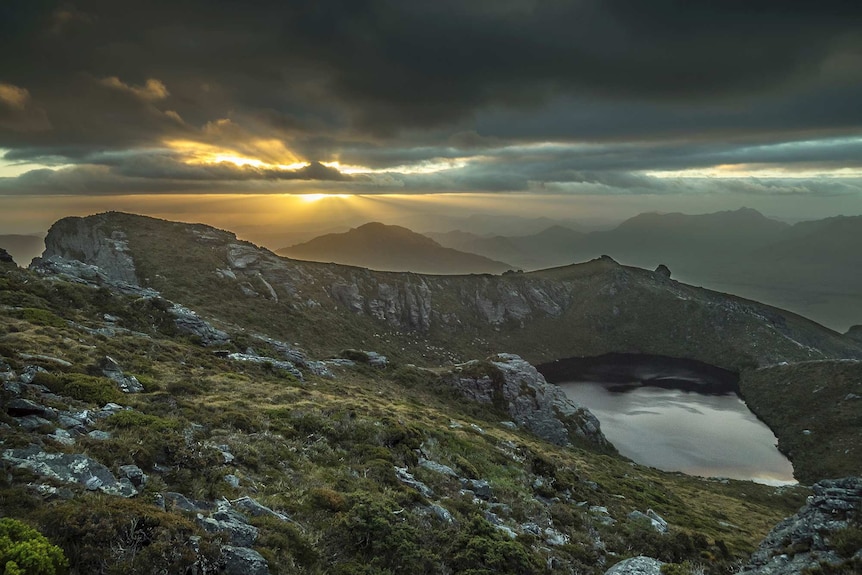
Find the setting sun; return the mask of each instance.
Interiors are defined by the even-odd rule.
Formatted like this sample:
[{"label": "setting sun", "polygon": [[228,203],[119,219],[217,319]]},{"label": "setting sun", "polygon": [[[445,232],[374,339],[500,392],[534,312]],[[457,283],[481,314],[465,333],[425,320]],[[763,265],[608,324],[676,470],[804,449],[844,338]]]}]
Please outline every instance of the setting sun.
[{"label": "setting sun", "polygon": [[334,198],[338,198],[342,199],[347,198],[350,194],[339,194],[317,193],[310,193],[308,194],[303,194],[298,197],[304,201],[304,202],[311,203],[319,201],[325,199]]}]

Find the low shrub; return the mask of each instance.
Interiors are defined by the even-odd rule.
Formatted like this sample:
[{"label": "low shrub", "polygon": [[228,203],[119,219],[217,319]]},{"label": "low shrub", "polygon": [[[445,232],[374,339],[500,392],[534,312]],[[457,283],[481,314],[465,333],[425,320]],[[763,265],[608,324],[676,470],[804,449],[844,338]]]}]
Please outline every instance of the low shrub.
[{"label": "low shrub", "polygon": [[82,401],[99,405],[103,405],[110,402],[121,402],[124,394],[117,388],[117,384],[111,379],[78,373],[67,373],[56,375],[45,373],[38,373],[33,381],[34,384],[43,385],[56,394],[65,396]]},{"label": "low shrub", "polygon": [[37,531],[20,521],[9,518],[1,518],[0,523],[0,566],[4,567],[3,575],[54,575],[65,572],[68,565],[68,561],[62,549],[50,543],[47,538]]}]

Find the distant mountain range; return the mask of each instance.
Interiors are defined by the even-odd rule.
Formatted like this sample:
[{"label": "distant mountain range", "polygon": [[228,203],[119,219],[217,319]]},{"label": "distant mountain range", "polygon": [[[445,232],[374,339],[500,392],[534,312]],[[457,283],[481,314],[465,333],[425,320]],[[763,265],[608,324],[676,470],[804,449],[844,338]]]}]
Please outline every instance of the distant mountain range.
[{"label": "distant mountain range", "polygon": [[649,268],[665,263],[675,278],[771,303],[792,310],[843,331],[862,321],[862,216],[831,218],[792,225],[769,218],[753,209],[743,208],[739,210],[699,215],[645,213],[625,221],[613,230],[584,233],[556,226],[533,235],[483,237],[460,231],[426,234],[445,246],[505,260],[524,270],[542,269],[588,260],[606,253],[625,264]]},{"label": "distant mountain range", "polygon": [[334,233],[323,235],[306,242],[277,250],[278,254],[295,259],[337,263],[362,267],[383,271],[410,271],[418,273],[437,274],[498,273],[511,269],[511,265],[482,256],[442,246],[432,239],[403,227],[372,222],[342,233]]}]

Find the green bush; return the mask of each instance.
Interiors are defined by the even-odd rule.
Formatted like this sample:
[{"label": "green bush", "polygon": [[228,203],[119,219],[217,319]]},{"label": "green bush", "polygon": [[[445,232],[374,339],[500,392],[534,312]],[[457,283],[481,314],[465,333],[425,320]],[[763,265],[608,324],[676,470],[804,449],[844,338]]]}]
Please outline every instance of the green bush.
[{"label": "green bush", "polygon": [[345,510],[347,506],[347,502],[344,496],[338,492],[328,488],[315,488],[310,490],[309,497],[314,506],[323,509],[335,512],[339,512]]},{"label": "green bush", "polygon": [[850,558],[860,549],[862,549],[862,528],[851,526],[835,533],[832,537],[832,543],[835,550],[840,556]]},{"label": "green bush", "polygon": [[0,522],[0,566],[4,566],[3,575],[54,575],[65,572],[68,562],[62,549],[52,544],[40,533],[22,522],[8,518],[2,518]]},{"label": "green bush", "polygon": [[177,430],[181,428],[181,423],[177,420],[146,414],[137,411],[125,410],[113,414],[105,420],[106,425],[118,429],[135,429],[143,431],[147,430],[160,432]]},{"label": "green bush", "polygon": [[[137,501],[110,497],[92,496],[67,502],[40,511],[45,531],[65,549],[72,567],[76,572],[97,575],[168,573],[187,573],[195,567],[200,574],[216,573],[219,559],[219,549],[209,536],[203,533],[186,518]],[[194,535],[201,536],[196,550],[189,538]]]},{"label": "green bush", "polygon": [[474,575],[519,574],[523,575],[544,573],[544,568],[535,556],[519,541],[511,539],[482,518],[474,517],[466,529],[460,533],[453,546],[453,567],[456,572]]},{"label": "green bush", "polygon": [[116,382],[104,377],[100,377],[77,373],[68,373],[57,375],[45,373],[38,373],[32,383],[46,386],[54,393],[90,403],[101,405],[111,402],[118,402],[122,400],[123,394],[117,387]]},{"label": "green bush", "polygon": [[66,326],[66,321],[49,311],[44,309],[28,307],[17,311],[16,315],[20,318],[32,324],[59,328]]}]

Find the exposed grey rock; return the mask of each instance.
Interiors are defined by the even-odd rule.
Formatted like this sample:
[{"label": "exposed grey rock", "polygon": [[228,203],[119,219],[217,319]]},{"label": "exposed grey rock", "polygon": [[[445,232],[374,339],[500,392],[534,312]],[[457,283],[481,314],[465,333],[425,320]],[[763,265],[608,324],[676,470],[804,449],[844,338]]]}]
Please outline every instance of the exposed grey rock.
[{"label": "exposed grey rock", "polygon": [[26,366],[22,372],[19,377],[19,381],[24,384],[27,385],[31,384],[35,377],[37,373],[48,373],[44,368],[36,366]]},{"label": "exposed grey rock", "polygon": [[655,273],[658,275],[669,279],[671,276],[671,271],[665,264],[661,264],[655,269]]},{"label": "exposed grey rock", "polygon": [[226,474],[223,478],[225,482],[229,484],[232,488],[238,488],[240,485],[240,479],[236,475],[232,474]]},{"label": "exposed grey rock", "polygon": [[214,327],[206,321],[201,318],[193,311],[179,304],[175,303],[167,311],[173,316],[177,330],[181,333],[197,336],[203,345],[209,346],[214,345],[222,345],[230,341],[229,335],[225,332]]},{"label": "exposed grey rock", "polygon": [[643,556],[639,556],[627,559],[613,566],[605,572],[605,575],[661,575],[661,570],[662,562],[655,559]]},{"label": "exposed grey rock", "polygon": [[50,229],[45,239],[46,248],[42,258],[49,258],[56,256],[69,260],[79,260],[98,267],[112,280],[124,282],[133,285],[138,285],[134,262],[128,251],[128,243],[125,232],[120,229],[111,229],[109,214],[100,214],[86,219],[77,217],[68,217],[58,221]]},{"label": "exposed grey rock", "polygon": [[34,415],[45,418],[56,417],[56,413],[51,409],[27,399],[17,398],[9,402],[6,409],[8,414],[14,417],[21,417],[30,415]]},{"label": "exposed grey rock", "polygon": [[229,502],[221,505],[219,509],[209,517],[205,517],[202,513],[197,513],[197,523],[207,531],[211,533],[222,533],[227,535],[232,545],[247,547],[253,544],[258,536],[258,528],[248,524],[245,516],[230,508]]},{"label": "exposed grey rock", "polygon": [[35,445],[27,448],[5,450],[2,454],[2,458],[18,467],[28,469],[39,475],[65,482],[83,485],[92,490],[99,490],[107,494],[125,497],[131,497],[139,493],[127,479],[117,480],[107,467],[84,455],[78,454],[47,453]]},{"label": "exposed grey rock", "polygon": [[651,525],[654,530],[660,533],[667,533],[668,529],[667,522],[665,521],[656,514],[650,509],[646,514],[636,510],[629,513],[628,518],[637,521],[642,521]]},{"label": "exposed grey rock", "polygon": [[506,411],[515,423],[528,429],[540,437],[558,445],[570,445],[573,438],[578,437],[610,450],[612,446],[602,433],[598,419],[587,409],[571,401],[559,387],[547,383],[543,376],[531,365],[515,354],[499,354],[489,359],[492,369],[487,374],[463,375],[474,369],[483,369],[482,363],[475,361],[460,365],[447,380],[464,396],[478,402],[492,404]]},{"label": "exposed grey rock", "polygon": [[227,545],[222,547],[222,556],[224,563],[224,571],[225,575],[269,575],[268,565],[265,559],[255,550],[245,547],[231,546]]},{"label": "exposed grey rock", "polygon": [[245,496],[231,502],[234,507],[242,510],[255,517],[268,516],[284,521],[289,519],[286,515],[279,513],[261,504],[251,497]]},{"label": "exposed grey rock", "polygon": [[454,524],[455,520],[449,511],[444,507],[438,504],[434,503],[429,506],[428,508],[433,515],[442,522],[448,524]]},{"label": "exposed grey rock", "polygon": [[418,463],[422,467],[434,472],[453,477],[458,477],[457,472],[450,467],[427,459],[423,457],[420,457]]},{"label": "exposed grey rock", "polygon": [[201,510],[197,503],[191,500],[182,494],[175,492],[165,492],[163,495],[167,505],[172,506],[183,511],[196,512]]},{"label": "exposed grey rock", "polygon": [[119,364],[114,359],[109,356],[105,356],[100,363],[99,366],[104,376],[116,382],[120,390],[125,393],[139,393],[144,391],[143,385],[139,382],[135,376],[129,376],[125,375]]},{"label": "exposed grey rock", "polygon": [[462,487],[471,491],[478,497],[481,499],[487,500],[491,499],[493,495],[491,487],[488,481],[484,480],[468,479],[463,479],[462,477],[461,482]]},{"label": "exposed grey rock", "polygon": [[558,546],[565,545],[569,543],[569,537],[555,529],[548,527],[543,530],[543,534],[545,542],[549,545]]},{"label": "exposed grey rock", "polygon": [[420,492],[424,496],[429,498],[434,496],[432,489],[414,477],[408,471],[406,467],[404,468],[395,466],[395,470],[397,479],[406,485],[415,489]]},{"label": "exposed grey rock", "polygon": [[51,426],[51,422],[45,418],[35,415],[29,415],[16,418],[18,425],[29,431],[33,431],[45,426]]},{"label": "exposed grey rock", "polygon": [[110,439],[112,437],[110,433],[105,431],[99,430],[93,430],[87,434],[90,438],[95,440],[102,441]]},{"label": "exposed grey rock", "polygon": [[129,464],[131,465],[124,465],[119,467],[120,476],[126,478],[137,488],[141,488],[145,486],[148,480],[148,477],[138,466]]},{"label": "exposed grey rock", "polygon": [[62,367],[71,367],[72,363],[66,360],[52,356],[47,355],[43,354],[39,354],[19,353],[18,356],[23,359],[28,360],[39,360],[52,363],[58,365]]},{"label": "exposed grey rock", "polygon": [[244,353],[232,353],[227,356],[230,360],[271,365],[272,367],[284,370],[290,373],[299,380],[303,380],[303,375],[301,371],[297,369],[295,365],[289,361],[278,360],[273,358]]},{"label": "exposed grey rock", "polygon": [[63,445],[70,446],[76,444],[74,439],[69,432],[63,429],[55,429],[53,433],[47,436],[50,438],[59,443]]},{"label": "exposed grey rock", "polygon": [[[832,546],[832,535],[862,521],[862,477],[849,477],[842,479],[820,481],[812,487],[814,492],[797,514],[782,521],[769,533],[752,556],[749,563],[740,573],[747,575],[796,575],[821,563],[837,565],[851,558],[840,556]],[[862,554],[858,554],[857,566],[862,566]]]}]

